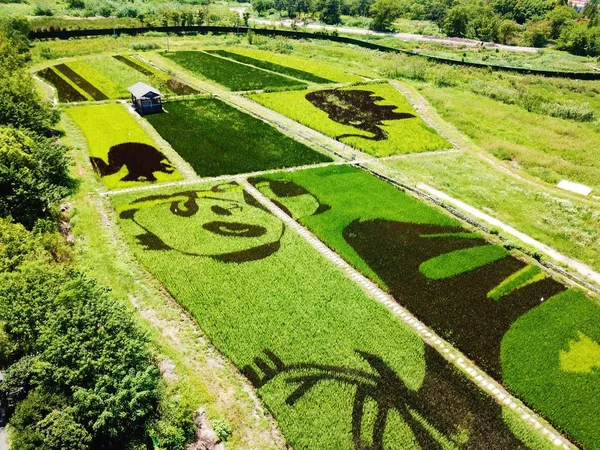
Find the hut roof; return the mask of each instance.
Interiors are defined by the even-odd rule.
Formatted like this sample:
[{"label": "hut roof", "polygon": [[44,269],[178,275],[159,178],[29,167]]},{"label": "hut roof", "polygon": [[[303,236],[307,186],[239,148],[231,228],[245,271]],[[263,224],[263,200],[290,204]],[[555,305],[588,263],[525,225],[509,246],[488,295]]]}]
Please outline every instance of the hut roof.
[{"label": "hut roof", "polygon": [[162,97],[162,94],[156,89],[142,82],[138,82],[127,89],[134,97],[141,99],[145,98],[149,99],[158,97]]}]

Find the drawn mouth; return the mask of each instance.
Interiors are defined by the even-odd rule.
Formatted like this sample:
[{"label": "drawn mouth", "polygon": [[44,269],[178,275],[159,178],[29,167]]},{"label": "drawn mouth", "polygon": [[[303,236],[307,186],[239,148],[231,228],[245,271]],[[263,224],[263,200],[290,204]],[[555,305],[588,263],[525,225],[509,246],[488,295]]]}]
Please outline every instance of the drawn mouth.
[{"label": "drawn mouth", "polygon": [[232,237],[259,237],[264,235],[267,233],[267,229],[261,226],[235,222],[212,221],[203,225],[203,228],[215,234]]}]

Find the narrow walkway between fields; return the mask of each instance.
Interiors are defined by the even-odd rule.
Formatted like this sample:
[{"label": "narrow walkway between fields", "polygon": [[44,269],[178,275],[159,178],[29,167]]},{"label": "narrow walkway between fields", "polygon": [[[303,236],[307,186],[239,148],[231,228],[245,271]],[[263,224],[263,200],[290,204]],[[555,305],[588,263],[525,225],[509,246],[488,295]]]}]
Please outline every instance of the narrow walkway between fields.
[{"label": "narrow walkway between fields", "polygon": [[500,404],[505,406],[516,412],[526,425],[536,429],[556,446],[560,446],[566,450],[577,448],[565,438],[543,419],[524,405],[461,353],[416,318],[407,310],[398,304],[394,298],[389,295],[355,269],[310,232],[264,196],[245,179],[241,178],[237,181],[265,207],[299,235],[323,256],[338,267],[346,276],[360,286],[365,293],[382,304],[395,316],[411,328],[427,344],[434,348],[447,360],[462,371],[466,376]]}]

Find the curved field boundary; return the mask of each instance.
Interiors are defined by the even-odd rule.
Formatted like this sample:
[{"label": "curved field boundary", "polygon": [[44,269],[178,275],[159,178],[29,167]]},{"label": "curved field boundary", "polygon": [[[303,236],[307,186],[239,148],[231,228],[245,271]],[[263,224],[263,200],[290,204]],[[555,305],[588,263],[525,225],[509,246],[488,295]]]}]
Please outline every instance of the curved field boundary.
[{"label": "curved field boundary", "polygon": [[149,32],[196,33],[204,34],[209,33],[219,34],[228,33],[246,33],[250,30],[259,35],[274,36],[284,36],[299,39],[317,39],[345,43],[388,53],[400,53],[413,56],[418,56],[438,63],[496,70],[507,71],[515,73],[585,80],[600,80],[600,73],[592,72],[579,72],[555,71],[536,69],[530,69],[465,61],[429,55],[424,55],[416,52],[380,45],[372,42],[341,36],[330,35],[325,33],[311,33],[294,31],[240,27],[194,26],[176,26],[172,27],[160,27],[107,29],[70,30],[54,31],[32,31],[29,35],[29,39],[67,39],[77,37],[118,35],[122,34],[135,35]]},{"label": "curved field boundary", "polygon": [[354,268],[309,231],[257,190],[252,184],[242,177],[238,182],[265,207],[291,229],[295,231],[324,257],[335,264],[345,275],[360,286],[369,296],[385,306],[392,314],[406,324],[427,344],[440,353],[442,357],[458,368],[467,375],[470,380],[499,403],[511,409],[526,423],[537,430],[556,446],[568,450],[576,447],[535,413],[524,405],[473,363],[461,352],[457,350],[440,337],[399,304],[388,294]]}]

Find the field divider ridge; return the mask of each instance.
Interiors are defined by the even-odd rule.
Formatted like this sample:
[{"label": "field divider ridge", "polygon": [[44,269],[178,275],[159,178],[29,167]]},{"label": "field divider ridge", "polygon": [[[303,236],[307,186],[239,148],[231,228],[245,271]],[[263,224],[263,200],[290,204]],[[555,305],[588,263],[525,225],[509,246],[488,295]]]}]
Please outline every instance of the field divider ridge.
[{"label": "field divider ridge", "polygon": [[578,448],[550,425],[547,421],[527,407],[519,400],[467,358],[464,354],[443,339],[419,320],[406,309],[398,304],[395,299],[362,274],[326,245],[311,232],[287,214],[262,194],[243,177],[237,177],[240,185],[286,225],[298,234],[324,257],[335,265],[351,280],[357,284],[367,295],[386,307],[393,315],[407,325],[427,344],[440,353],[442,357],[456,367],[483,391],[501,405],[509,408],[517,414],[526,426],[531,427],[536,430],[553,444],[566,450]]}]

